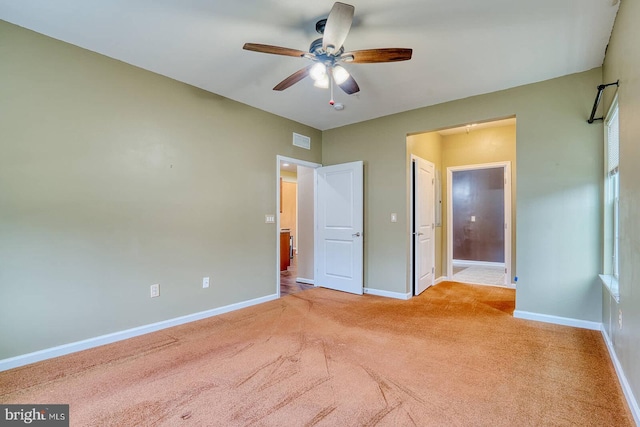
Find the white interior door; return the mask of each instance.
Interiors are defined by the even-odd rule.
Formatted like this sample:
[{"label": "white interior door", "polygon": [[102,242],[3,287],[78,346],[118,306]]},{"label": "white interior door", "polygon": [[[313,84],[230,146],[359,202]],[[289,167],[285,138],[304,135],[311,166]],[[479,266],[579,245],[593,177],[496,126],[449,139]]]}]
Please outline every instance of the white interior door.
[{"label": "white interior door", "polygon": [[315,285],[356,294],[363,294],[363,161],[349,163],[317,168],[316,173],[316,217],[315,262],[316,271]]},{"label": "white interior door", "polygon": [[415,295],[419,295],[430,286],[434,284],[435,267],[435,187],[434,164],[414,156],[414,230],[413,234],[414,240]]}]

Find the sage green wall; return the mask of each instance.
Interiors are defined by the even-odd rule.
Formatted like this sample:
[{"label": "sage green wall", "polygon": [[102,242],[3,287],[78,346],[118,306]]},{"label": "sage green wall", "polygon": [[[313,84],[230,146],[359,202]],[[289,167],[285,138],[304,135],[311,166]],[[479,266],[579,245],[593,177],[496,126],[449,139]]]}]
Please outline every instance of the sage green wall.
[{"label": "sage green wall", "polygon": [[[620,138],[620,269],[619,280],[620,302],[619,306],[604,290],[605,306],[602,320],[606,327],[610,325],[608,332],[613,341],[615,351],[635,396],[637,405],[640,398],[640,311],[640,203],[640,123],[640,81],[639,77],[640,63],[640,26],[640,3],[636,1],[622,1],[616,19],[603,67],[603,83],[613,82],[619,79],[620,85],[618,91]],[[616,90],[611,88],[605,90],[605,94],[602,111],[607,112]],[[617,320],[619,308],[623,314],[623,326],[620,330]],[[613,320],[609,323],[609,313]]]},{"label": "sage green wall", "polygon": [[[323,132],[323,165],[329,165],[360,160],[364,163],[364,286],[380,290],[385,290],[405,294],[410,292],[410,283],[407,268],[409,254],[407,197],[408,183],[406,144],[407,131],[395,124],[395,115]],[[390,215],[393,211],[399,215],[396,223],[390,222]],[[328,155],[324,153],[328,146]]]},{"label": "sage green wall", "polygon": [[[517,230],[516,214],[517,169],[516,152],[516,125],[494,127],[472,130],[468,133],[462,133],[446,135],[442,138],[443,148],[443,189],[443,203],[445,213],[448,201],[446,189],[448,184],[448,175],[446,171],[448,167],[509,161],[511,165],[512,184],[511,189],[511,222],[512,230]],[[510,279],[512,284],[516,271],[516,262],[517,256],[516,235],[512,232],[511,245],[512,250],[511,267],[512,276]],[[447,264],[446,254],[448,247],[446,233],[443,242],[444,270],[446,274]],[[444,230],[448,226],[446,213],[442,222]]]},{"label": "sage green wall", "polygon": [[[0,21],[0,359],[276,293],[276,226],[264,223],[264,215],[276,212],[276,154],[319,163],[321,159],[321,132],[313,129],[175,81]],[[291,146],[292,132],[308,135],[312,141],[312,151]],[[160,283],[160,298],[149,298],[149,285]],[[211,288],[202,290],[202,276],[211,276]]]},{"label": "sage green wall", "polygon": [[[365,161],[365,286],[403,294],[410,291],[407,269],[409,246],[406,135],[468,123],[517,116],[517,264],[519,277],[516,304],[518,310],[590,321],[600,321],[602,295],[597,275],[600,263],[600,196],[602,161],[602,125],[588,125],[586,120],[592,106],[595,88],[603,80],[601,68],[538,83],[410,111],[323,132],[323,165],[356,160]],[[389,222],[389,212],[399,212],[398,224]]]},{"label": "sage green wall", "polygon": [[[441,178],[446,172],[442,166],[442,138],[436,131],[407,136],[407,169],[410,183],[411,165],[411,155],[417,156],[434,164],[435,170],[440,172]],[[442,224],[435,229],[435,279],[440,278],[446,274],[446,253],[442,251],[443,245],[443,236],[445,229]],[[408,259],[407,271],[409,275],[407,278],[408,283],[412,283],[411,278],[410,256]],[[443,198],[446,190],[441,179],[441,194]],[[407,201],[411,197],[409,185],[408,188]],[[442,205],[442,216],[447,215],[443,205]],[[445,219],[441,217],[443,222]]]},{"label": "sage green wall", "polygon": [[297,279],[302,279],[306,282],[314,280],[314,203],[315,199],[314,184],[314,169],[297,165],[297,198],[298,220],[297,229],[299,234],[296,249],[297,264],[296,265]]}]

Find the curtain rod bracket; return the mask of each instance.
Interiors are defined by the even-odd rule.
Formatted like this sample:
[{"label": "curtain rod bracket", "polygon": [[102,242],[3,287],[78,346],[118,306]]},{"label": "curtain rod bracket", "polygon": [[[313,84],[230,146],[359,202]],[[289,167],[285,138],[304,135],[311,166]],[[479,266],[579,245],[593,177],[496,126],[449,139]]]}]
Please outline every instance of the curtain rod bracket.
[{"label": "curtain rod bracket", "polygon": [[605,84],[598,85],[597,88],[598,91],[594,103],[590,117],[587,121],[590,124],[597,120],[603,120],[605,117],[594,118],[596,112],[602,95],[602,91],[607,87],[614,85],[619,87],[619,79],[616,82]]}]

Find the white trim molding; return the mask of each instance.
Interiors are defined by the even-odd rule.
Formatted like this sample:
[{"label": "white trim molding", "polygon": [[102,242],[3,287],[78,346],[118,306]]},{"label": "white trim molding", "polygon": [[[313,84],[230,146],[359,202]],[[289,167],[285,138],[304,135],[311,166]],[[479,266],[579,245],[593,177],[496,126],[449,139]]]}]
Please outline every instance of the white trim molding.
[{"label": "white trim molding", "polygon": [[[503,288],[512,289],[516,289],[516,285],[514,283],[508,284],[490,284],[477,282],[469,281],[462,281],[454,280],[455,282],[470,285],[485,286],[489,286]],[[536,319],[532,319],[530,320],[534,320]]]},{"label": "white trim molding", "polygon": [[0,372],[33,363],[89,349],[172,327],[218,315],[277,299],[278,295],[274,294],[221,307],[150,324],[83,340],[54,347],[22,355],[0,360]]},{"label": "white trim molding", "polygon": [[475,266],[490,267],[500,267],[505,268],[505,262],[492,262],[484,261],[464,260],[460,260],[454,259],[452,262],[453,266],[460,267],[471,267]]},{"label": "white trim molding", "polygon": [[635,421],[636,425],[640,426],[640,408],[625,374],[621,364],[616,354],[613,344],[603,325],[600,330],[602,334],[617,375],[624,394]]},{"label": "white trim molding", "polygon": [[302,278],[300,277],[296,277],[296,281],[302,283],[313,285],[315,286],[314,280],[312,279]]},{"label": "white trim molding", "polygon": [[600,274],[599,277],[603,285],[609,292],[611,296],[615,299],[616,303],[620,303],[619,286],[619,282],[617,278],[612,275],[608,275]]},{"label": "white trim molding", "polygon": [[556,316],[543,314],[524,311],[519,310],[515,310],[513,314],[514,318],[537,321],[542,322],[574,327],[593,330],[601,330],[602,323],[570,318]]},{"label": "white trim molding", "polygon": [[388,291],[381,290],[370,288],[365,287],[363,290],[365,294],[367,294],[385,297],[397,299],[407,300],[412,297],[412,293],[403,293]]},{"label": "white trim molding", "polygon": [[449,280],[447,276],[441,276],[434,281],[434,285],[436,285],[445,281],[447,281]]}]

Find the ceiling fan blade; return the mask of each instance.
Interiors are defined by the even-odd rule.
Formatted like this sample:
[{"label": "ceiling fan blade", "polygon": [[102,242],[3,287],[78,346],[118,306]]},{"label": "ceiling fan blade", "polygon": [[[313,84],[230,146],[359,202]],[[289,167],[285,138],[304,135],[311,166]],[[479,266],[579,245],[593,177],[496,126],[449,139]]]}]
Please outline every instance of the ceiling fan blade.
[{"label": "ceiling fan blade", "polygon": [[360,88],[355,80],[352,76],[350,76],[341,84],[339,84],[339,87],[346,93],[350,95],[359,92]]},{"label": "ceiling fan blade", "polygon": [[264,53],[282,55],[286,56],[301,57],[307,53],[303,51],[282,47],[270,45],[250,43],[245,43],[242,49],[246,50]]},{"label": "ceiling fan blade", "polygon": [[288,88],[308,76],[310,68],[315,64],[310,65],[297,71],[285,79],[273,88],[273,90],[282,91]]},{"label": "ceiling fan blade", "polygon": [[352,24],[354,12],[354,6],[343,3],[335,2],[327,19],[323,36],[323,48],[327,53],[331,54],[340,50],[343,45]]},{"label": "ceiling fan blade", "polygon": [[[345,62],[358,63],[372,63],[393,62],[409,60],[412,56],[412,49],[402,48],[381,48],[379,49],[370,49],[347,52],[343,53],[341,56]],[[353,57],[352,61],[349,57]]]}]

